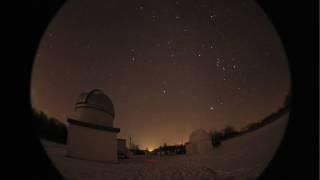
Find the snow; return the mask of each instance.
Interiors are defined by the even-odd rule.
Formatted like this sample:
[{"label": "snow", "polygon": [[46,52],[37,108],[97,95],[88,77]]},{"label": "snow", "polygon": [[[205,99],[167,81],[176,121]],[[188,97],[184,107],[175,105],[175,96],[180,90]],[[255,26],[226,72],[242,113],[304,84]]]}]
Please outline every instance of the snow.
[{"label": "snow", "polygon": [[70,158],[65,156],[65,146],[46,141],[41,141],[47,151],[50,158],[62,175],[68,180],[92,180],[115,179],[181,179],[193,180],[202,179],[225,180],[237,179],[241,180],[248,179],[256,179],[266,167],[271,160],[277,149],[280,143],[287,124],[288,114],[284,114],[281,118],[262,128],[250,133],[225,141],[220,147],[216,148],[209,155],[174,155],[158,157],[149,155],[145,156],[136,156],[130,159],[119,160],[119,163],[107,163],[83,160]]}]

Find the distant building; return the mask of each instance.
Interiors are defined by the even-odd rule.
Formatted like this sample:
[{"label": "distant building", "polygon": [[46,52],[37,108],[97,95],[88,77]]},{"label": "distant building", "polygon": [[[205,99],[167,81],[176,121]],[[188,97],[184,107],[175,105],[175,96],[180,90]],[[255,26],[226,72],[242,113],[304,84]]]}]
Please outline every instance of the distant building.
[{"label": "distant building", "polygon": [[181,145],[183,144],[179,145],[170,145],[160,146],[160,147],[153,150],[152,153],[153,154],[158,155],[162,156],[160,155],[170,155],[185,154],[185,145]]},{"label": "distant building", "polygon": [[190,136],[189,138],[189,142],[186,146],[186,151],[187,155],[200,154],[204,154],[212,151],[212,145],[210,136],[205,130],[201,129],[196,129],[198,130],[193,131]]},{"label": "distant building", "polygon": [[121,139],[120,144],[117,139],[117,135],[121,129],[113,127],[113,123],[115,115],[114,111],[114,107],[111,100],[100,90],[96,89],[85,93],[81,93],[76,103],[75,108],[75,112],[73,118],[70,118],[67,120],[69,124],[68,130],[67,147],[67,156],[82,159],[94,160],[108,162],[117,162],[118,158],[118,145],[120,145],[119,149],[123,149],[123,143]]}]

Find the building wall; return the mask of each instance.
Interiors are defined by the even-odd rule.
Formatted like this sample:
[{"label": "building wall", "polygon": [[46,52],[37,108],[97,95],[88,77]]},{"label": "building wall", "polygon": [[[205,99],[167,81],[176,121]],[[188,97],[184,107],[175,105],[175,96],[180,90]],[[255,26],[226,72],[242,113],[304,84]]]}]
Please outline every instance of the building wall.
[{"label": "building wall", "polygon": [[88,122],[94,124],[106,126],[111,127],[113,127],[113,117],[105,112],[103,111],[92,108],[82,107],[80,107],[75,110],[74,119],[76,119],[80,121]]},{"label": "building wall", "polygon": [[117,133],[113,132],[98,130],[91,128],[84,127],[72,124],[70,124],[68,132],[67,149],[67,156],[82,159],[101,161],[108,162],[117,162],[118,158],[117,157]]},{"label": "building wall", "polygon": [[212,147],[211,141],[207,141],[206,140],[198,142],[197,146],[198,152],[202,154],[210,152],[213,148]]},{"label": "building wall", "polygon": [[202,141],[191,143],[186,146],[186,153],[190,155],[195,154],[204,154],[212,151],[213,147],[212,146],[211,141],[203,140]]}]

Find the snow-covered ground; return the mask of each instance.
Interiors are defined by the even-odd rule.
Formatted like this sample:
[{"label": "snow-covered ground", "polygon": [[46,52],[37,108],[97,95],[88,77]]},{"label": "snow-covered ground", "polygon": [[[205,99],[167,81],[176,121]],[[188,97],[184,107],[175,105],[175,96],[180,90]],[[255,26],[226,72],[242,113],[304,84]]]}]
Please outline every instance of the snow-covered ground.
[{"label": "snow-covered ground", "polygon": [[262,128],[250,133],[226,141],[219,147],[215,149],[211,154],[198,156],[179,155],[158,157],[154,156],[138,156],[125,160],[121,160],[115,164],[81,160],[65,157],[65,146],[46,141],[42,141],[46,150],[50,158],[61,173],[67,180],[90,180],[119,179],[188,179],[193,180],[202,179],[225,180],[233,180],[237,179],[241,180],[256,179],[270,162],[280,143],[288,120],[288,114],[286,114],[278,120]]}]

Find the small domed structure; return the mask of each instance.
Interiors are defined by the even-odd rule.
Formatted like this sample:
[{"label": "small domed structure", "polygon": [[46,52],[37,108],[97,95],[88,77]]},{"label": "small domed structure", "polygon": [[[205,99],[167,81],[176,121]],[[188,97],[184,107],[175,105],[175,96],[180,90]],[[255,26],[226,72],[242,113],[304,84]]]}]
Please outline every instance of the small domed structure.
[{"label": "small domed structure", "polygon": [[67,150],[67,156],[83,159],[102,161],[109,162],[117,162],[117,152],[118,148],[117,135],[121,129],[113,127],[113,123],[115,115],[114,111],[114,107],[112,102],[108,96],[98,89],[95,89],[88,92],[81,93],[76,102],[75,107],[75,112],[73,118],[68,118],[69,125],[68,129]]},{"label": "small domed structure", "polygon": [[210,140],[210,136],[209,135],[205,130],[201,129],[196,129],[198,130],[193,131],[190,136],[189,138],[189,142],[191,143],[195,143],[197,142]]},{"label": "small domed structure", "polygon": [[81,93],[77,100],[75,107],[75,119],[86,122],[112,127],[113,125],[113,121],[115,116],[114,107],[112,102],[111,99],[100,90],[99,89],[95,89],[88,92]]},{"label": "small domed structure", "polygon": [[205,130],[201,129],[196,129],[198,130],[193,131],[190,136],[189,139],[189,143],[186,148],[187,152],[187,154],[202,154],[210,152],[212,149],[211,139],[210,136]]}]

